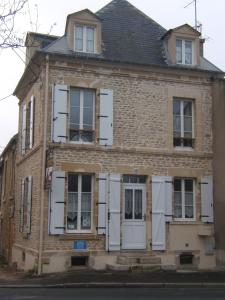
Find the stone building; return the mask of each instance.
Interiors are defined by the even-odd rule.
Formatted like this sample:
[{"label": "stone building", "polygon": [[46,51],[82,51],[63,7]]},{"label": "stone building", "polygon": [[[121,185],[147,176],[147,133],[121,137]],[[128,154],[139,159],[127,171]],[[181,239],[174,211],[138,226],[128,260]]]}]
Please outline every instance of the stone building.
[{"label": "stone building", "polygon": [[86,264],[95,269],[128,269],[132,267],[148,269],[160,267],[174,269],[186,267],[205,269],[215,268],[216,262],[213,209],[213,122],[212,113],[215,85],[223,76],[223,72],[203,57],[203,40],[199,32],[186,24],[168,31],[140,11],[125,0],[114,0],[96,13],[87,9],[67,16],[65,34],[61,37],[50,36],[36,33],[27,33],[27,59],[25,71],[14,92],[19,99],[20,110],[17,159],[16,202],[16,228],[12,259],[22,270],[34,269],[43,272],[63,271],[77,265]]},{"label": "stone building", "polygon": [[7,262],[12,263],[12,248],[14,243],[15,233],[15,174],[16,158],[17,138],[16,134],[10,141],[2,153],[0,157],[0,255],[4,257]]}]

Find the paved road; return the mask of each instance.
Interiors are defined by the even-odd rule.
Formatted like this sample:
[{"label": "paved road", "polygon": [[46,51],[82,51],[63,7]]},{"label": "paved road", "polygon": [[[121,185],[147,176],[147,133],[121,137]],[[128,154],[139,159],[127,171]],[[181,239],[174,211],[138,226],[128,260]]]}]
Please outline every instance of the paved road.
[{"label": "paved road", "polygon": [[69,300],[73,299],[78,300],[116,300],[114,299],[121,300],[133,300],[131,299],[140,300],[154,300],[161,299],[172,300],[176,300],[180,299],[185,300],[197,300],[204,299],[204,300],[213,299],[214,300],[225,299],[225,289],[223,288],[214,289],[204,288],[197,289],[197,288],[190,289],[178,288],[176,289],[172,288],[164,289],[152,288],[151,289],[145,288],[83,288],[50,288],[46,289],[42,288],[35,288],[31,289],[27,288],[15,288],[11,289],[5,288],[0,288],[0,299],[9,300],[65,300]]}]

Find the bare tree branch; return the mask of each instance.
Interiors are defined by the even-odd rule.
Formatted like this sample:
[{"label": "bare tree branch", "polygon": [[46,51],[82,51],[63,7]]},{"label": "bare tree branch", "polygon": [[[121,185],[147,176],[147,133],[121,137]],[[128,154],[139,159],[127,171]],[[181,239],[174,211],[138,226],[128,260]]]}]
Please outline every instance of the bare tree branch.
[{"label": "bare tree branch", "polygon": [[23,39],[18,36],[17,35],[15,31],[15,20],[17,16],[23,12],[25,5],[28,1],[29,0],[0,0],[0,49],[9,48],[17,48],[23,46]]}]

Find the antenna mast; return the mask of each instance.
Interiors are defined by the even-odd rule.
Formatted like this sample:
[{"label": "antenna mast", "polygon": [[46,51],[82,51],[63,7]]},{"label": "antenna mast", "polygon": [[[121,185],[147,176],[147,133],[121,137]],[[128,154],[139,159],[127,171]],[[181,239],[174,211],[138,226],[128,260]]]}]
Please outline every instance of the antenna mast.
[{"label": "antenna mast", "polygon": [[199,23],[197,19],[197,0],[194,0],[192,1],[183,8],[186,8],[192,4],[194,3],[195,7],[195,27],[194,27],[195,29],[200,31],[201,33],[202,28],[202,24]]}]

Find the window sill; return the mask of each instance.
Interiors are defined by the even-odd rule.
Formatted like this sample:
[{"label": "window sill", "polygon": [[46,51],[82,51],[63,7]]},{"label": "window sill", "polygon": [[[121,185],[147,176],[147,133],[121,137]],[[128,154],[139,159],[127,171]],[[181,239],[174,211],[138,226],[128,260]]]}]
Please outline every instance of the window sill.
[{"label": "window sill", "polygon": [[191,147],[182,147],[176,146],[178,147],[174,146],[174,150],[181,151],[194,151],[195,149]]},{"label": "window sill", "polygon": [[97,235],[91,234],[86,234],[76,233],[78,234],[72,233],[67,233],[63,235],[59,235],[59,240],[100,240],[101,238],[102,237]]}]

